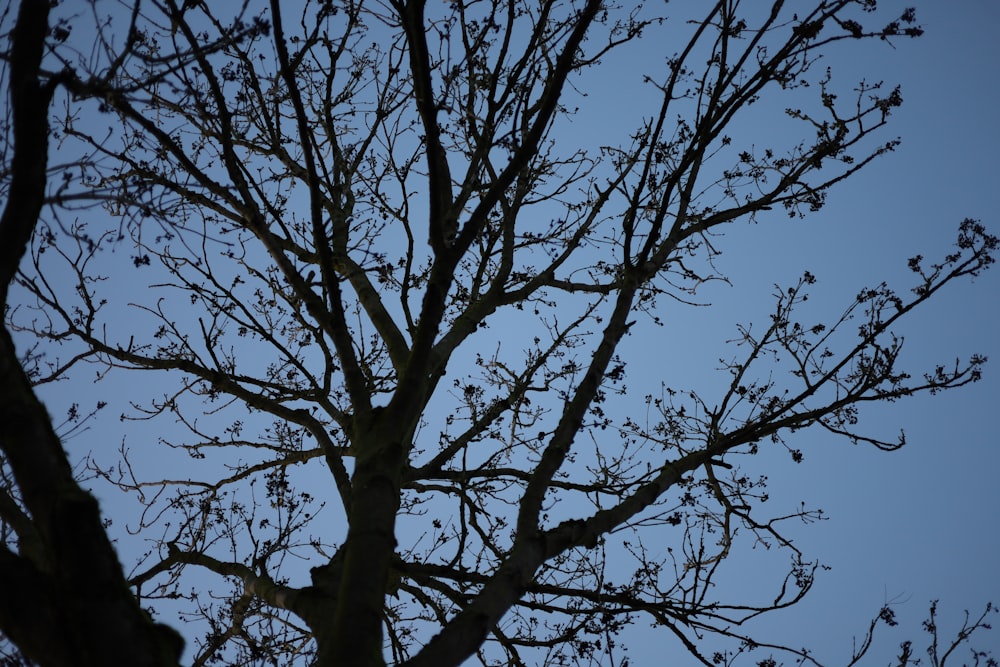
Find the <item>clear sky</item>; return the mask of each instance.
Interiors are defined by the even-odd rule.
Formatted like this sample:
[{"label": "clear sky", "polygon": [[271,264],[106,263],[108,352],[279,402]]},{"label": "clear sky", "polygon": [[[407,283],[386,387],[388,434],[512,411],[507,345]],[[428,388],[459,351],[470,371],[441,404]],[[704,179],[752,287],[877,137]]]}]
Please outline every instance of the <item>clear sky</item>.
[{"label": "clear sky", "polygon": [[[773,512],[786,505],[793,512],[801,501],[823,508],[829,520],[791,530],[800,549],[830,566],[803,603],[760,624],[763,639],[816,648],[817,657],[830,665],[843,664],[849,656],[852,636],[859,636],[883,604],[893,602],[901,626],[884,632],[868,664],[886,664],[902,639],[911,638],[923,649],[920,625],[930,600],[939,599],[943,636],[959,625],[964,608],[977,613],[989,599],[1000,604],[1000,495],[996,479],[1000,468],[1000,445],[993,411],[1000,409],[1000,267],[994,267],[975,282],[955,285],[902,327],[911,370],[920,371],[978,351],[992,358],[982,381],[971,387],[879,407],[861,415],[874,433],[889,437],[905,427],[909,444],[899,452],[883,453],[811,431],[794,436],[790,444],[803,450],[806,460],[797,466],[785,457],[767,459]],[[994,234],[1000,233],[995,160],[1000,151],[1000,125],[996,122],[1000,76],[1000,5],[993,0],[883,2],[880,15],[891,16],[913,3],[926,34],[915,41],[870,45],[853,52],[846,43],[827,58],[845,92],[861,77],[902,84],[903,106],[895,112],[889,133],[904,140],[900,148],[831,192],[826,208],[802,220],[790,220],[780,211],[754,225],[739,225],[726,232],[719,269],[731,279],[732,287],[716,286],[706,294],[716,307],[699,311],[664,333],[665,339],[637,338],[628,350],[638,357],[658,358],[665,341],[685,348],[685,364],[670,360],[664,371],[698,375],[699,369],[714,369],[738,323],[766,319],[774,282],[789,285],[806,269],[817,275],[816,299],[828,315],[838,315],[860,289],[885,279],[904,291],[911,283],[905,260],[918,253],[934,259],[948,252],[961,218],[981,218]],[[600,124],[623,114],[616,82],[640,76],[642,68],[625,57],[607,73],[607,91],[596,91],[587,98],[587,117]],[[133,384],[126,381],[112,398],[114,406],[68,445],[76,456],[107,443]],[[662,665],[665,650],[683,652],[671,637],[649,631],[642,621],[628,636],[632,665]],[[52,406],[79,398],[80,383],[47,389]],[[1000,628],[978,637],[975,644],[1000,654]],[[759,577],[753,557],[746,564],[744,585]],[[640,372],[633,383],[659,381]],[[671,665],[695,664],[680,656]],[[766,144],[768,125],[763,124],[761,145]]]},{"label": "clear sky", "polygon": [[[905,427],[909,444],[898,452],[884,453],[809,431],[794,440],[807,456],[801,465],[777,461],[769,471],[774,503],[807,501],[824,509],[830,520],[797,529],[799,547],[831,566],[803,603],[762,623],[768,637],[816,649],[818,658],[844,665],[851,649],[851,638],[866,630],[866,620],[886,602],[893,602],[901,625],[883,632],[875,653],[864,664],[887,664],[903,639],[912,638],[921,652],[925,645],[919,628],[931,599],[940,599],[939,616],[943,637],[959,628],[964,608],[978,614],[988,600],[1000,601],[1000,485],[1000,443],[995,422],[1000,400],[1000,271],[996,266],[973,283],[956,286],[901,328],[914,370],[978,351],[991,357],[983,381],[970,387],[884,406],[863,415],[874,432],[889,436]],[[787,285],[805,268],[818,276],[817,295],[833,314],[861,287],[885,279],[902,288],[909,284],[904,261],[912,255],[939,256],[952,243],[957,223],[964,217],[981,218],[995,234],[1000,228],[995,161],[1000,149],[1000,125],[996,120],[1000,97],[1000,5],[990,0],[960,0],[953,2],[879,2],[880,9],[890,16],[913,4],[926,34],[918,40],[898,43],[896,50],[879,44],[859,55],[837,50],[828,58],[836,80],[849,85],[851,73],[902,85],[904,105],[894,112],[890,132],[902,137],[902,146],[832,193],[824,210],[801,221],[777,220],[734,233],[725,241],[722,267],[735,284],[715,302],[737,313],[778,282]],[[665,646],[649,634],[633,648],[634,665],[658,664]],[[980,635],[976,644],[1000,654],[1000,630]]]}]

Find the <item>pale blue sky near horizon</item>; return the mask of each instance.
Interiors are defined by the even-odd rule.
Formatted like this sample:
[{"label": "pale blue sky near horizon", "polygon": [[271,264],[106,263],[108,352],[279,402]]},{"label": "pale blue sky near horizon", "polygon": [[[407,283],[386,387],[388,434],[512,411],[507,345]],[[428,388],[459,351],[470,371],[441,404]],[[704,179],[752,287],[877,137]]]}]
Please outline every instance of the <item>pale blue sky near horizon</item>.
[{"label": "pale blue sky near horizon", "polygon": [[[901,327],[911,368],[918,371],[978,352],[990,357],[982,382],[934,397],[917,397],[861,414],[874,432],[890,437],[903,426],[910,443],[899,452],[884,453],[809,431],[794,435],[791,444],[804,450],[805,462],[796,465],[786,458],[768,458],[773,510],[805,501],[826,511],[828,521],[793,529],[798,547],[833,568],[821,574],[811,595],[790,611],[774,614],[759,625],[763,639],[815,648],[817,657],[830,666],[847,662],[853,636],[860,636],[883,603],[893,602],[901,626],[881,633],[872,654],[863,664],[887,664],[902,639],[912,638],[922,651],[921,623],[930,600],[939,599],[943,637],[959,625],[964,608],[976,614],[989,599],[1000,604],[1000,484],[1000,441],[994,421],[1000,405],[1000,267],[995,266],[974,282],[954,285]],[[818,311],[838,315],[860,288],[886,279],[904,291],[911,282],[905,260],[918,253],[934,259],[949,251],[960,219],[980,218],[994,234],[1000,233],[995,161],[1000,152],[1000,37],[1000,3],[988,0],[882,2],[878,17],[891,17],[913,4],[926,34],[918,40],[869,45],[856,54],[849,43],[836,47],[828,60],[845,93],[860,76],[902,86],[904,105],[895,111],[885,138],[902,137],[903,145],[831,192],[826,208],[801,220],[790,220],[780,211],[754,225],[734,225],[721,242],[720,269],[732,280],[732,287],[713,286],[706,295],[717,307],[692,313],[656,338],[638,337],[627,344],[637,357],[681,350],[661,366],[635,367],[634,384],[654,383],[664,374],[697,374],[699,368],[715,369],[739,323],[767,318],[773,283],[790,284],[806,269],[817,275],[816,298]],[[632,666],[661,665],[666,651],[672,665],[695,664],[673,637],[647,629],[643,620],[626,634]],[[628,101],[612,90],[595,90],[587,99],[586,115],[599,123],[613,119]],[[68,444],[77,454],[105,435],[101,424],[113,426],[121,409],[116,407]],[[608,85],[639,75],[640,69],[626,58],[608,71]],[[996,630],[978,635],[974,644],[1000,654],[1000,616]],[[753,556],[747,558],[746,579],[752,583],[759,575]],[[590,128],[581,117],[582,144]],[[128,381],[115,400],[124,403]],[[676,0],[668,8],[692,4]]]}]

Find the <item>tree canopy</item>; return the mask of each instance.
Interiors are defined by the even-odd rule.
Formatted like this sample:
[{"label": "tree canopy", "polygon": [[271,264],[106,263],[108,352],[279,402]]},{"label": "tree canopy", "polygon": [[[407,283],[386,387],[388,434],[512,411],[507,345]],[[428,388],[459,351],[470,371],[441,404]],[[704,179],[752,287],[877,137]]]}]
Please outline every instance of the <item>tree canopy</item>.
[{"label": "tree canopy", "polygon": [[[680,8],[587,0],[209,2],[136,0],[57,6],[24,1],[3,15],[5,108],[0,157],[0,260],[4,303],[0,582],[0,629],[24,657],[42,664],[178,664],[182,630],[193,663],[358,665],[611,664],[624,651],[616,637],[631,624],[649,624],[702,664],[820,664],[807,649],[763,643],[745,630],[745,622],[803,599],[818,568],[784,532],[789,521],[816,518],[816,509],[774,514],[757,460],[778,454],[802,459],[801,432],[815,429],[887,451],[906,443],[864,430],[863,407],[966,385],[980,379],[984,357],[909,371],[901,366],[900,322],[951,283],[975,276],[992,264],[998,241],[977,219],[960,222],[955,245],[935,258],[910,258],[911,284],[870,286],[829,317],[802,311],[816,277],[807,272],[775,290],[773,308],[737,331],[705,385],[683,386],[670,377],[636,391],[629,371],[684,349],[636,350],[627,341],[639,332],[681,329],[709,282],[727,280],[717,264],[727,228],[818,211],[834,188],[898,145],[886,128],[903,95],[889,84],[838,80],[819,56],[867,42],[894,44],[922,34],[913,9],[887,19],[872,0],[748,3],[731,0]],[[649,58],[634,75],[648,93],[615,127],[574,129],[589,97],[616,95],[606,63],[633,48]],[[103,391],[129,392],[122,418],[131,438],[77,461],[62,444],[108,404]],[[755,544],[769,547],[786,567],[762,599],[739,599],[717,584]],[[96,373],[95,389],[55,427],[35,394],[54,381]],[[940,644],[931,608],[934,664],[988,624],[989,607]],[[124,531],[106,523],[89,488],[136,512]],[[878,623],[895,623],[888,605],[863,630],[853,661],[869,650]],[[747,123],[759,108],[780,111],[763,135],[747,136]],[[155,392],[127,389],[139,372],[156,378]],[[909,643],[900,650],[899,667],[913,660]]]}]

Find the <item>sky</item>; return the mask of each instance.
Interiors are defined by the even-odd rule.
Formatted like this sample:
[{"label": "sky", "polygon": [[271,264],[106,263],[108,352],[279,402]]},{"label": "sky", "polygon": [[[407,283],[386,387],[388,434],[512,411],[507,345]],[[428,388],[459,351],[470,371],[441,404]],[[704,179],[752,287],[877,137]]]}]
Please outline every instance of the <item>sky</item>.
[{"label": "sky", "polygon": [[[884,603],[892,603],[901,625],[882,634],[867,664],[886,664],[902,639],[913,638],[921,649],[920,623],[931,600],[938,599],[943,637],[960,624],[963,610],[978,613],[989,599],[1000,604],[1000,501],[996,479],[1000,458],[994,411],[1000,406],[1000,268],[996,267],[972,283],[956,284],[900,328],[916,371],[978,352],[992,358],[981,383],[933,397],[919,397],[868,411],[862,416],[872,432],[890,437],[905,427],[909,445],[889,454],[808,431],[790,441],[806,453],[802,464],[772,457],[767,461],[773,505],[794,510],[802,500],[823,509],[829,520],[792,529],[797,545],[832,568],[820,575],[810,595],[792,611],[774,614],[758,626],[763,638],[815,648],[818,658],[832,665],[846,663],[853,636],[859,636]],[[994,233],[1000,233],[1000,205],[996,203],[994,159],[1000,149],[1000,128],[995,121],[1000,81],[1000,5],[988,0],[914,2],[879,2],[885,16],[897,14],[908,4],[917,4],[919,21],[927,33],[918,40],[834,51],[828,59],[838,81],[847,88],[860,77],[901,84],[905,104],[895,111],[889,133],[902,137],[902,146],[831,192],[825,209],[802,220],[789,220],[782,214],[728,230],[719,266],[733,284],[713,286],[705,295],[714,307],[687,314],[682,327],[667,327],[661,338],[637,337],[626,350],[638,358],[657,359],[665,343],[686,351],[683,361],[667,358],[648,375],[631,378],[636,385],[655,382],[664,374],[692,375],[717,366],[725,341],[734,337],[737,323],[766,318],[774,283],[789,285],[806,269],[818,276],[815,297],[828,313],[840,313],[861,287],[887,280],[904,290],[910,282],[905,260],[918,253],[933,259],[948,251],[961,218],[981,218]],[[636,82],[641,73],[633,53],[610,65],[604,87],[590,95],[579,123],[583,133],[627,115],[619,88]],[[639,626],[627,634],[632,665],[660,665],[666,647],[678,651],[676,665],[693,664],[670,639]],[[101,428],[118,421],[115,409],[70,441],[71,450],[82,453],[104,436]],[[975,645],[1000,653],[1000,628],[977,638]],[[732,586],[750,585],[760,574],[753,557],[746,559],[745,582],[731,581]],[[764,118],[759,129],[764,145],[770,125]],[[125,399],[128,384],[119,387],[118,403]]]},{"label": "sky", "polygon": [[[801,499],[823,508],[829,520],[797,530],[797,545],[829,565],[803,603],[762,623],[768,636],[811,647],[831,664],[845,664],[853,636],[861,636],[869,619],[884,603],[891,603],[901,625],[883,633],[866,664],[887,664],[903,639],[912,638],[919,651],[926,646],[919,628],[931,600],[940,599],[939,618],[943,638],[960,627],[964,609],[979,614],[987,601],[1000,599],[1000,496],[995,475],[1000,468],[1000,443],[994,421],[1000,398],[1000,272],[995,267],[970,284],[956,285],[901,328],[914,369],[935,359],[945,363],[977,351],[992,358],[980,383],[936,396],[924,396],[871,410],[862,416],[873,432],[890,435],[905,427],[908,445],[889,454],[807,431],[793,442],[806,453],[803,464],[775,462],[769,473],[775,501],[795,505]],[[907,286],[905,259],[919,253],[932,258],[952,244],[957,222],[966,217],[982,219],[995,234],[1000,228],[995,162],[1000,146],[1000,127],[995,120],[1000,98],[1000,5],[986,0],[961,0],[957,2],[879,2],[888,16],[913,3],[926,34],[918,40],[870,50],[864,57],[835,52],[829,59],[836,78],[847,84],[851,72],[902,86],[903,106],[894,111],[890,132],[903,138],[899,148],[832,192],[824,209],[802,221],[773,220],[731,233],[721,263],[734,285],[715,302],[724,312],[737,312],[778,283],[786,285],[806,268],[818,276],[817,297],[824,303],[845,305],[860,287],[884,280]],[[641,638],[633,646],[634,665],[656,664],[663,648],[655,638]],[[1000,653],[1000,631],[981,634],[974,644]],[[738,252],[741,243],[751,244],[752,253]]]}]

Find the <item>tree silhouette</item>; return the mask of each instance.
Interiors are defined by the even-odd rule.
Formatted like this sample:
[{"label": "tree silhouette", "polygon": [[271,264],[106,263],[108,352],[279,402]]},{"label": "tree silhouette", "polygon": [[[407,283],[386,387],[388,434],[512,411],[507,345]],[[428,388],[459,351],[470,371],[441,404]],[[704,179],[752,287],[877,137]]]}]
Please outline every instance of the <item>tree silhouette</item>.
[{"label": "tree silhouette", "polygon": [[[837,44],[919,36],[913,11],[872,29],[873,0],[840,0],[750,9],[725,0],[690,23],[596,0],[425,2],[182,3],[166,0],[62,11],[49,20],[41,3],[24,2],[3,63],[12,105],[4,118],[2,259],[7,326],[27,348],[17,357],[7,329],[3,338],[4,424],[3,449],[1,578],[12,594],[0,606],[0,628],[28,658],[44,664],[176,664],[175,635],[146,616],[177,610],[193,624],[193,664],[443,665],[601,662],[621,650],[614,638],[631,623],[650,622],[707,666],[786,652],[799,662],[819,664],[808,651],[760,643],[743,630],[744,621],[794,604],[809,591],[816,568],[783,533],[787,520],[816,518],[815,509],[777,517],[765,511],[766,480],[745,472],[747,458],[780,449],[801,460],[792,434],[811,427],[890,451],[904,444],[863,432],[859,412],[865,404],[962,386],[979,379],[982,357],[912,375],[899,367],[898,321],[953,282],[989,266],[998,241],[973,219],[961,222],[956,247],[937,262],[912,258],[912,289],[869,288],[825,323],[801,322],[796,313],[816,279],[809,273],[777,292],[765,326],[741,326],[713,394],[668,385],[640,397],[627,388],[630,334],[679,320],[707,281],[723,279],[713,264],[726,225],[769,215],[801,216],[821,208],[830,189],[897,145],[882,135],[900,91],[863,81],[847,95],[829,71],[815,73],[817,56]],[[110,383],[137,370],[156,374],[156,393],[132,392],[122,421],[149,423],[139,453],[125,446],[87,458],[76,476],[109,483],[142,510],[137,522],[115,538],[140,555],[125,574],[104,531],[94,499],[79,485],[59,440],[88,421],[75,403],[59,434],[31,390],[87,369]],[[663,51],[642,71],[653,103],[617,144],[573,135],[572,120],[615,53],[648,42]],[[790,564],[765,601],[732,600],[716,583],[754,542],[776,548]],[[733,133],[752,105],[770,97],[790,103],[772,148]],[[868,650],[877,622],[895,622],[887,607],[872,624],[854,662]],[[965,624],[955,645],[986,624],[986,614]]]}]

